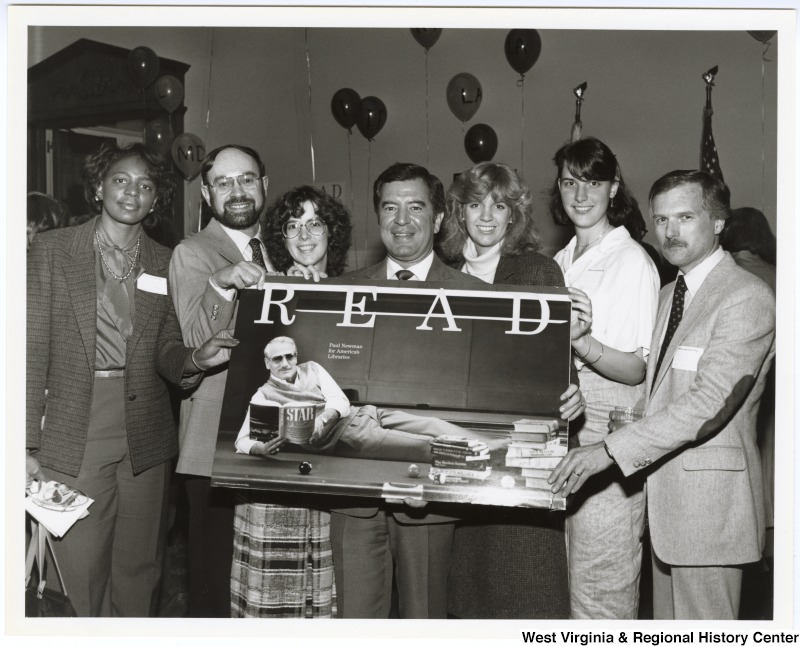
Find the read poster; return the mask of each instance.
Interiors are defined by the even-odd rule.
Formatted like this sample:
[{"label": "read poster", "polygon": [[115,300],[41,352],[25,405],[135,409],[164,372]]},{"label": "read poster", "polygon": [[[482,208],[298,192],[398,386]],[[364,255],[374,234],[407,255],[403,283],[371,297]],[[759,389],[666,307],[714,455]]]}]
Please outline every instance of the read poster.
[{"label": "read poster", "polygon": [[[545,480],[566,450],[569,430],[559,416],[560,395],[569,387],[571,303],[565,288],[489,285],[463,290],[419,282],[399,287],[397,281],[348,282],[346,278],[316,283],[290,278],[270,278],[265,288],[241,291],[234,336],[240,341],[231,354],[211,484],[236,488],[463,503],[565,509],[564,499],[551,494]],[[297,371],[305,376],[286,388],[300,389],[299,399],[313,395],[315,381],[329,376],[350,404],[326,437],[323,447],[288,443],[268,457],[236,452],[235,443],[240,431],[262,439],[263,428],[249,428],[250,401],[273,385],[265,356],[265,346],[276,337],[289,337],[295,342]]]}]

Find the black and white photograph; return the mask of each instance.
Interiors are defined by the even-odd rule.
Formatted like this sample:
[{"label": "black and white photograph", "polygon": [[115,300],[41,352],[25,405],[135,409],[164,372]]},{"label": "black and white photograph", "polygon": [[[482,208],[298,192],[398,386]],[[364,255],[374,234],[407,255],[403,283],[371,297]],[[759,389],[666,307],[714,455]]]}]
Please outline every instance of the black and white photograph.
[{"label": "black and white photograph", "polygon": [[[623,7],[597,2],[582,6],[212,5],[9,5],[6,190],[9,213],[23,209],[19,183],[26,183],[26,250],[20,221],[8,219],[6,319],[9,509],[6,519],[6,634],[13,636],[205,638],[222,643],[270,635],[282,643],[342,639],[573,643],[622,643],[640,630],[657,643],[792,641],[797,626],[794,437],[797,6]],[[25,450],[26,495],[14,494]]]}]

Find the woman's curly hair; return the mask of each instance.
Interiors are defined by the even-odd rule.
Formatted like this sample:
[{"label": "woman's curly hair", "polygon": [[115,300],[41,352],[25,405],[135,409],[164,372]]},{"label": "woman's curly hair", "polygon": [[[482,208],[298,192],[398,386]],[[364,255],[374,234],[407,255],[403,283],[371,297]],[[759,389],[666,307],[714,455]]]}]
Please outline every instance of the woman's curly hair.
[{"label": "woman's curly hair", "polygon": [[283,225],[291,218],[301,218],[304,212],[303,204],[309,200],[314,206],[316,214],[327,226],[327,266],[325,270],[328,276],[333,277],[342,274],[347,264],[347,256],[351,243],[351,217],[349,211],[336,199],[329,196],[321,190],[309,185],[302,185],[291,189],[282,194],[268,207],[265,217],[265,228],[262,233],[262,238],[268,252],[269,257],[276,270],[284,272],[290,268],[294,262],[285,245],[282,229]]},{"label": "woman's curly hair", "polygon": [[157,226],[162,216],[170,213],[172,201],[176,191],[172,162],[168,159],[152,151],[139,142],[125,146],[104,142],[99,149],[85,158],[82,170],[82,177],[84,184],[84,196],[92,212],[98,215],[102,210],[102,200],[97,200],[97,189],[113,164],[122,159],[134,157],[142,161],[149,177],[156,185],[156,196],[152,211],[145,218],[142,223],[146,230],[151,230]]},{"label": "woman's curly hair", "polygon": [[515,256],[528,251],[536,251],[540,248],[539,235],[533,220],[532,197],[527,183],[509,166],[503,163],[481,162],[456,177],[446,196],[446,212],[441,232],[437,240],[437,250],[449,263],[458,264],[464,260],[463,249],[468,235],[464,219],[464,210],[468,204],[482,201],[491,193],[493,201],[505,203],[510,209],[509,223],[501,247],[501,254],[505,256]]}]

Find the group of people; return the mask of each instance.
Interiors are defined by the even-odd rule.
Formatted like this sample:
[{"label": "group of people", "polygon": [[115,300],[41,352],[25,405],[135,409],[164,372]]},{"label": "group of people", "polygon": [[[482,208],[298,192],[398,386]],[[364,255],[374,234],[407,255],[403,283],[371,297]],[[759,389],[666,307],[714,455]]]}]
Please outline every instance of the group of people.
[{"label": "group of people", "polygon": [[[737,618],[743,565],[760,559],[764,545],[765,494],[756,434],[756,414],[774,351],[775,289],[739,267],[718,242],[731,215],[729,191],[723,182],[701,171],[674,171],[654,182],[648,206],[661,252],[679,275],[664,287],[652,255],[642,244],[644,221],[612,151],[598,139],[584,138],[558,149],[549,206],[555,222],[573,227],[575,236],[552,260],[540,253],[531,192],[524,179],[506,164],[482,162],[457,176],[448,191],[426,168],[408,162],[391,165],[374,182],[373,203],[387,257],[375,265],[346,273],[348,278],[419,281],[455,289],[485,283],[567,287],[572,301],[572,383],[561,397],[560,412],[577,442],[550,477],[553,494],[570,497],[566,515],[537,510],[236,491],[209,485],[240,289],[261,285],[269,274],[324,280],[345,274],[352,225],[343,204],[311,186],[294,187],[267,207],[268,174],[256,150],[231,144],[210,151],[202,164],[202,194],[214,217],[206,228],[180,243],[172,254],[149,239],[148,226],[169,203],[173,181],[164,162],[142,147],[104,146],[86,160],[86,195],[98,217],[82,225],[36,236],[28,257],[27,473],[72,484],[95,500],[89,518],[79,521],[55,547],[68,588],[79,615],[147,616],[154,612],[166,529],[166,498],[173,469],[186,489],[189,509],[189,615],[199,617],[306,617],[387,618],[393,610],[402,618],[637,618],[645,522],[651,533],[655,618]],[[347,442],[368,446],[370,433],[402,434],[402,423],[338,397],[315,362],[300,362],[294,340],[279,336],[264,348],[271,395],[325,402],[319,433],[355,420],[359,425]],[[623,425],[614,412],[619,406],[643,409],[643,419]],[[182,390],[177,434],[166,380]],[[267,456],[268,447],[240,436],[237,451]]]}]

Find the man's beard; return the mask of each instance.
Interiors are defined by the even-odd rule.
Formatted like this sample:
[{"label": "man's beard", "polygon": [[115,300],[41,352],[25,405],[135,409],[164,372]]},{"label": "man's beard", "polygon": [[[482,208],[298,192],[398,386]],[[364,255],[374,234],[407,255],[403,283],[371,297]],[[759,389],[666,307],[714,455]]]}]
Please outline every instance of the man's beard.
[{"label": "man's beard", "polygon": [[[223,206],[223,213],[217,216],[220,223],[231,229],[239,230],[246,229],[258,223],[259,219],[260,213],[255,206],[255,200],[245,197],[243,198],[231,198],[226,201]],[[247,202],[251,205],[249,209],[239,210],[228,209],[230,204],[242,204]]]}]

